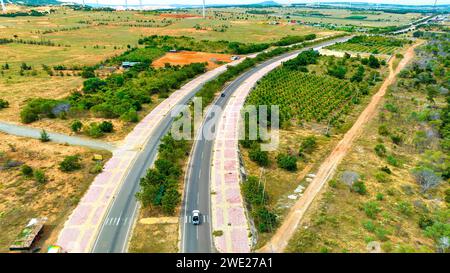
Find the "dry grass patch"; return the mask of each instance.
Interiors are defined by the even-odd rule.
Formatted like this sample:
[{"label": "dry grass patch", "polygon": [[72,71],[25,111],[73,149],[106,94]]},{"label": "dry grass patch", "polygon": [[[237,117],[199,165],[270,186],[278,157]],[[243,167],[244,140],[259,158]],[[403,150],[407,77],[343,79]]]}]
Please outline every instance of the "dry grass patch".
[{"label": "dry grass patch", "polygon": [[[48,221],[44,229],[44,235],[37,246],[45,248],[56,241],[58,233],[66,219],[78,202],[96,175],[90,171],[96,163],[92,160],[93,154],[102,154],[104,163],[110,156],[109,152],[95,151],[84,148],[48,143],[43,143],[37,140],[16,137],[0,133],[0,148],[2,159],[2,165],[9,161],[19,161],[33,168],[43,170],[47,179],[47,183],[38,183],[31,177],[25,177],[21,172],[21,167],[15,167],[0,171],[0,230],[0,252],[6,252],[10,244],[30,218],[39,217],[48,217]],[[59,163],[68,155],[79,155],[83,166],[81,170],[68,173],[63,172],[59,170]]]}]

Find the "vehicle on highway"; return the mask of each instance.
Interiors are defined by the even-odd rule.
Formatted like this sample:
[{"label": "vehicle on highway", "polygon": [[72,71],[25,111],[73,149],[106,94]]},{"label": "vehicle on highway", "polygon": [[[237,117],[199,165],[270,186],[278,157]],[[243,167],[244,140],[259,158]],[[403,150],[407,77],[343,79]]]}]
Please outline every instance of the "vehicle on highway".
[{"label": "vehicle on highway", "polygon": [[198,210],[193,210],[192,215],[192,223],[195,225],[199,225],[200,223],[200,211]]},{"label": "vehicle on highway", "polygon": [[222,92],[221,97],[225,97],[226,95],[227,94],[223,93]]}]

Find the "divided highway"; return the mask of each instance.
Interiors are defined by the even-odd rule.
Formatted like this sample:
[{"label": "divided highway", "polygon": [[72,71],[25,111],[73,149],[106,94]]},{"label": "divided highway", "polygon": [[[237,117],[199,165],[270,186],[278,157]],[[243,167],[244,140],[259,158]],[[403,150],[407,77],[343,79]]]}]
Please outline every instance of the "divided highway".
[{"label": "divided highway", "polygon": [[[186,181],[184,197],[182,206],[180,226],[181,230],[181,252],[188,253],[198,253],[215,252],[212,237],[212,231],[210,215],[210,172],[212,153],[212,148],[215,140],[206,140],[202,137],[203,133],[203,123],[199,129],[191,155]],[[349,36],[324,42],[319,44],[281,55],[260,64],[246,72],[230,83],[222,92],[226,97],[219,96],[213,104],[224,109],[233,93],[248,79],[253,75],[265,67],[283,59],[294,56],[302,52],[313,48],[317,49],[348,40]],[[192,225],[191,218],[192,211],[197,209],[201,212],[201,221],[200,225]],[[218,121],[219,117],[212,112],[208,112],[204,118],[204,122],[214,119],[214,123]],[[211,129],[216,134],[215,125],[213,125]]]},{"label": "divided highway", "polygon": [[[151,167],[156,158],[160,140],[169,130],[171,125],[174,120],[173,116],[169,112],[161,121],[155,129],[153,134],[140,153],[139,156],[130,169],[120,189],[115,197],[111,206],[103,222],[93,247],[92,252],[97,253],[119,253],[126,252],[129,238],[138,210],[139,203],[135,196],[139,189],[140,178],[145,176],[147,169]],[[204,81],[191,90],[185,97],[178,102],[180,105],[188,103],[192,98],[203,86],[208,81]],[[217,75],[207,80],[211,80],[219,75]]]}]

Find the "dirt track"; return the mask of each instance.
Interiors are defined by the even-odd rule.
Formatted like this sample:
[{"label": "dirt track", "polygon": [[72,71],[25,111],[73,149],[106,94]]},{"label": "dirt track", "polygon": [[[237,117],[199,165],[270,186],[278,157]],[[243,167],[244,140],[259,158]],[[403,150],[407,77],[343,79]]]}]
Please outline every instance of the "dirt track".
[{"label": "dirt track", "polygon": [[315,178],[307,188],[304,194],[294,205],[290,210],[285,220],[269,242],[256,252],[274,252],[276,253],[283,252],[292,236],[293,236],[298,227],[300,222],[306,211],[312,203],[314,199],[321,190],[330,177],[334,174],[337,166],[347,153],[354,141],[361,133],[363,127],[374,115],[379,104],[387,89],[395,80],[397,75],[414,56],[414,48],[421,43],[417,43],[408,49],[403,58],[395,70],[393,68],[395,57],[389,62],[389,75],[368,105],[358,118],[352,127],[344,136],[331,153],[325,160],[319,168]]}]

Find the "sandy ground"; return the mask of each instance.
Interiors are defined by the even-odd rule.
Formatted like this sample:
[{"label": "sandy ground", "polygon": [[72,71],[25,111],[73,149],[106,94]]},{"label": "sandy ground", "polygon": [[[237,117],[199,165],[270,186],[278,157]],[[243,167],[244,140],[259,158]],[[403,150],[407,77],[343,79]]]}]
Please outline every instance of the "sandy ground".
[{"label": "sandy ground", "polygon": [[221,62],[226,63],[231,62],[231,56],[233,55],[200,52],[188,51],[182,51],[180,52],[172,53],[168,53],[159,59],[155,60],[152,65],[155,67],[163,67],[167,63],[174,65],[185,65],[193,63],[199,63],[208,62],[208,69],[213,69],[221,65]]},{"label": "sandy ground", "polygon": [[273,252],[278,253],[283,252],[292,236],[295,232],[306,211],[309,207],[316,196],[335,171],[338,165],[350,149],[354,141],[361,133],[363,127],[375,114],[377,108],[388,87],[395,82],[397,75],[401,70],[414,56],[414,49],[421,43],[417,43],[408,49],[404,57],[395,70],[393,68],[393,64],[394,58],[389,62],[390,74],[378,91],[373,97],[369,104],[356,121],[352,127],[344,136],[331,153],[322,164],[318,170],[316,177],[307,188],[304,194],[291,209],[283,223],[269,242],[265,246],[258,250],[260,252]]},{"label": "sandy ground", "polygon": [[[43,143],[38,140],[18,137],[0,133],[0,165],[9,160],[19,161],[30,166],[34,169],[42,169],[49,180],[44,184],[39,184],[31,178],[26,178],[21,175],[20,166],[0,171],[0,231],[0,252],[5,252],[10,244],[31,217],[48,217],[48,221],[44,229],[43,237],[37,246],[44,247],[54,242],[62,223],[71,211],[96,175],[88,173],[95,163],[92,158],[95,153],[102,153],[105,161],[109,156],[107,152],[95,152],[88,149],[51,143]],[[59,163],[67,155],[79,155],[84,169],[66,174],[59,170]]]}]

